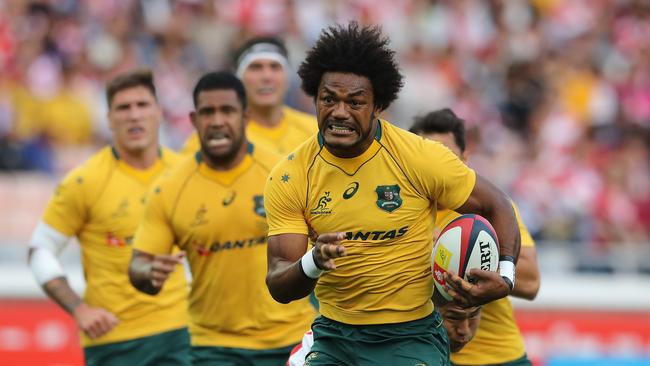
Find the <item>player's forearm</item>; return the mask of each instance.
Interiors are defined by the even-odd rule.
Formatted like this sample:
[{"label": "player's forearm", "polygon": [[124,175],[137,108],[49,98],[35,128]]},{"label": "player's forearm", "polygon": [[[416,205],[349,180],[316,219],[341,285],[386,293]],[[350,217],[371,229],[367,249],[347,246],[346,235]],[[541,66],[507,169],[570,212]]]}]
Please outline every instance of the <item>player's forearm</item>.
[{"label": "player's forearm", "polygon": [[456,210],[462,214],[471,213],[478,214],[486,218],[493,226],[498,236],[500,257],[507,256],[512,257],[515,264],[519,255],[521,237],[518,224],[511,202],[508,196],[487,180],[478,175],[475,187],[470,196],[465,204]]},{"label": "player's forearm", "polygon": [[534,300],[536,297],[540,287],[540,283],[539,280],[536,281],[530,278],[520,276],[518,270],[516,278],[515,286],[510,295],[528,300]]},{"label": "player's forearm", "polygon": [[511,294],[511,295],[525,299],[532,300],[536,297],[540,287],[540,276],[536,258],[536,253],[534,247],[522,247],[517,265],[516,278],[515,286]]},{"label": "player's forearm", "polygon": [[63,310],[72,315],[74,311],[83,301],[72,289],[69,285],[67,280],[64,276],[50,280],[41,286],[50,299],[56,302]]},{"label": "player's forearm", "polygon": [[130,282],[137,290],[150,295],[155,295],[159,293],[161,289],[153,286],[150,275],[152,266],[151,262],[139,256],[134,255],[129,266],[128,274]]},{"label": "player's forearm", "polygon": [[286,261],[278,261],[268,273],[266,277],[266,284],[273,298],[280,303],[288,303],[292,301],[306,297],[314,290],[317,280],[308,278],[301,270],[299,266],[299,261],[293,263]]},{"label": "player's forearm", "polygon": [[500,197],[495,197],[494,203],[496,203],[488,209],[484,216],[493,226],[497,234],[499,241],[499,248],[500,256],[510,256],[516,264],[519,256],[521,238],[517,221],[509,199],[505,194],[500,193]]}]

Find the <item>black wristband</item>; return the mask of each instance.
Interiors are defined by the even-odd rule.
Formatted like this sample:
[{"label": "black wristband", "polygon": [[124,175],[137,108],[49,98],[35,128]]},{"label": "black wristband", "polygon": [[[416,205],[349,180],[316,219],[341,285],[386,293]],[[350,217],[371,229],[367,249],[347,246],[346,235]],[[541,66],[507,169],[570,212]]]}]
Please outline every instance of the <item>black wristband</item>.
[{"label": "black wristband", "polygon": [[509,261],[513,263],[515,263],[515,260],[513,256],[507,255],[500,255],[499,257],[499,261]]},{"label": "black wristband", "polygon": [[506,276],[502,276],[503,280],[505,281],[509,288],[510,292],[512,292],[514,285],[511,280],[507,277]]}]

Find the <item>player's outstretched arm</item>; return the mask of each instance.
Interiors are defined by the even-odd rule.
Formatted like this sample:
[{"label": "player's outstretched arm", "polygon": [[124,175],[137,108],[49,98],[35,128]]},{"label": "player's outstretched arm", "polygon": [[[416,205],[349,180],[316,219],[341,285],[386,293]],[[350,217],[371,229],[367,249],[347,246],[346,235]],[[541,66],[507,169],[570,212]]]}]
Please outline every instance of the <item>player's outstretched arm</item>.
[{"label": "player's outstretched arm", "polygon": [[106,334],[116,326],[119,321],[115,315],[105,309],[88,305],[78,296],[70,286],[66,278],[65,274],[57,255],[67,246],[70,237],[42,221],[36,227],[30,240],[30,246],[28,254],[28,264],[37,281],[49,298],[56,302],[61,308],[73,317],[77,325],[89,338],[94,339]]},{"label": "player's outstretched arm", "polygon": [[105,309],[88,305],[78,296],[70,286],[63,272],[58,272],[57,268],[61,268],[56,255],[46,248],[40,247],[35,248],[33,247],[29,249],[28,262],[38,281],[47,296],[55,302],[65,311],[73,317],[78,327],[91,339],[99,338],[114,328],[119,322],[116,316]]},{"label": "player's outstretched arm", "polygon": [[269,237],[267,257],[268,263],[268,270],[266,278],[266,283],[273,298],[280,303],[285,303],[305,297],[312,292],[321,274],[326,270],[336,270],[334,259],[346,255],[346,248],[339,244],[345,237],[345,233],[325,233],[317,236],[313,249],[307,252],[307,236],[302,234],[282,234]]},{"label": "player's outstretched arm", "polygon": [[516,280],[514,288],[511,295],[529,300],[534,300],[538,293],[540,286],[540,276],[535,247],[523,247],[522,245],[516,268]]},{"label": "player's outstretched arm", "polygon": [[180,252],[170,255],[155,255],[134,249],[129,267],[129,279],[132,285],[141,292],[151,295],[155,295],[159,293],[163,285],[176,268],[181,263],[185,253]]},{"label": "player's outstretched arm", "polygon": [[519,255],[521,241],[518,223],[509,197],[487,180],[477,174],[476,184],[467,201],[455,211],[462,213],[474,213],[485,217],[493,226],[499,239],[500,259],[499,273],[490,272],[479,270],[473,270],[469,273],[479,280],[476,284],[470,284],[455,274],[447,274],[451,288],[451,294],[459,305],[466,306],[472,306],[481,305],[506,296],[511,293],[515,282],[514,266]]}]

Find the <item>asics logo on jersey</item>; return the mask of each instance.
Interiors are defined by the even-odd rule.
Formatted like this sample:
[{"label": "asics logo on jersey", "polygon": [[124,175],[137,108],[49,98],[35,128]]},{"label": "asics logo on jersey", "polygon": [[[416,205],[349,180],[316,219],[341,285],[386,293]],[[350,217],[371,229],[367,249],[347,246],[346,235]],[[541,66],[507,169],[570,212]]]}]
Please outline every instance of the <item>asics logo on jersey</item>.
[{"label": "asics logo on jersey", "polygon": [[347,200],[348,199],[352,198],[356,193],[359,187],[359,183],[357,182],[352,182],[344,192],[343,194],[343,198]]},{"label": "asics logo on jersey", "polygon": [[234,200],[236,196],[236,192],[234,191],[233,191],[230,197],[225,197],[222,202],[223,206],[229,206]]},{"label": "asics logo on jersey", "polygon": [[346,232],[346,240],[364,241],[368,241],[370,240],[375,241],[388,240],[398,238],[406,234],[408,230],[409,226],[405,226],[398,229],[394,229],[385,231],[368,231]]}]

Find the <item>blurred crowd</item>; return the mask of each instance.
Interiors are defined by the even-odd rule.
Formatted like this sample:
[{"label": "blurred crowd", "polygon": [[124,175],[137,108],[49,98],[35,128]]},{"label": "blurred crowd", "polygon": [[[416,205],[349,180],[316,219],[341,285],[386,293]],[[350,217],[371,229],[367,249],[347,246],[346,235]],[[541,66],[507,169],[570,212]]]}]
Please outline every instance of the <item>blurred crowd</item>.
[{"label": "blurred crowd", "polygon": [[[252,35],[267,34],[279,35],[287,42],[293,67],[297,66],[322,29],[331,24],[357,20],[366,24],[381,24],[398,56],[406,82],[399,99],[383,117],[407,128],[415,115],[448,106],[465,119],[470,129],[470,164],[510,193],[520,206],[523,217],[536,239],[580,242],[596,251],[618,243],[647,244],[650,240],[650,20],[650,2],[643,0],[345,0],[318,1],[314,0],[54,0],[46,1],[0,0],[0,171],[41,170],[58,177],[68,166],[59,161],[66,151],[103,145],[110,137],[106,122],[105,82],[120,72],[142,66],[153,69],[165,118],[162,139],[169,147],[178,148],[190,132],[191,89],[199,75],[208,70],[231,67],[231,51]],[[295,72],[287,104],[311,113],[313,104],[301,92]]]}]

